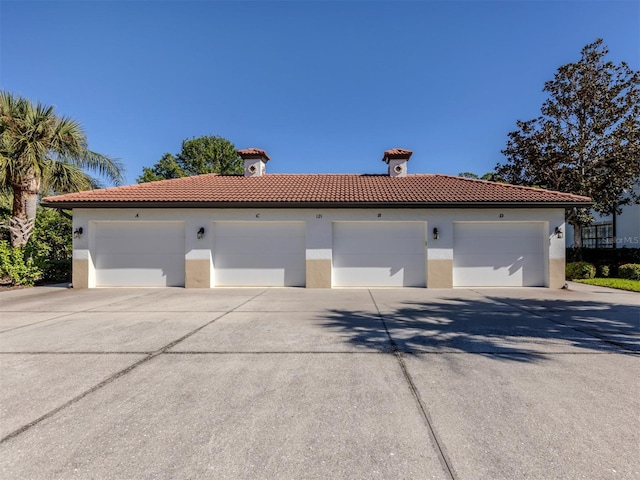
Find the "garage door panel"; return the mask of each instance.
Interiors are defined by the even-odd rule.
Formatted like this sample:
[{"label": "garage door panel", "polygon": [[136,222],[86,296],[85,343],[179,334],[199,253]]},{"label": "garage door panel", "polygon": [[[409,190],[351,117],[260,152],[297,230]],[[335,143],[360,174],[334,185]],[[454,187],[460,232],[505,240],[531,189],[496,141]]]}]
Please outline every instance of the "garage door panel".
[{"label": "garage door panel", "polygon": [[[535,244],[530,241],[531,237],[510,237],[488,238],[463,238],[456,241],[455,249],[457,253],[486,254],[490,254],[497,251],[507,254],[520,254],[529,253],[542,254],[544,250],[544,246],[542,242],[535,241]],[[537,235],[536,239],[540,239]]]},{"label": "garage door panel", "polygon": [[[362,268],[345,268],[340,273],[339,286],[374,287],[425,287],[424,276],[420,275],[416,275],[410,270],[405,269],[404,266],[395,268],[386,267],[367,267],[364,273]],[[362,279],[364,274],[365,280]]]},{"label": "garage door panel", "polygon": [[301,246],[300,231],[289,232],[284,231],[278,236],[265,236],[259,231],[255,231],[252,235],[248,236],[239,235],[234,237],[230,236],[219,237],[215,235],[215,248],[229,254],[246,255],[250,252],[260,253],[266,255],[274,253],[285,255],[290,251],[294,255],[298,255],[304,252],[304,245]]},{"label": "garage door panel", "polygon": [[224,257],[221,255],[216,258],[215,268],[223,269],[227,268],[246,269],[258,268],[261,269],[269,269],[282,268],[283,265],[289,265],[294,266],[299,259],[300,253],[294,254],[280,254],[276,257],[271,255],[261,255],[233,254],[225,253]]},{"label": "garage door panel", "polygon": [[[304,222],[263,222],[257,221],[255,222],[215,222],[213,226],[217,229],[216,236],[217,240],[234,239],[243,236],[255,238],[255,233],[258,232],[261,238],[265,239],[272,238],[283,238],[283,232],[288,232],[289,235],[294,234],[299,234],[301,229],[304,229]],[[269,228],[270,226],[277,228]]]},{"label": "garage door panel", "polygon": [[396,270],[415,261],[416,256],[411,254],[398,254],[394,255],[386,254],[387,255],[382,254],[372,258],[372,256],[368,254],[351,254],[347,256],[340,255],[336,257],[333,263],[334,267],[357,267],[368,268],[388,267]]},{"label": "garage door panel", "polygon": [[521,264],[524,260],[525,257],[521,255],[494,254],[483,253],[482,255],[457,255],[456,266],[461,267],[471,267],[475,268],[482,267],[490,267],[497,268],[503,266],[508,266],[516,264]]},{"label": "garage door panel", "polygon": [[488,237],[489,238],[507,235],[514,237],[521,237],[525,238],[533,235],[537,236],[540,235],[541,224],[538,222],[529,223],[519,222],[503,222],[499,223],[491,222],[471,222],[467,223],[456,223],[455,228],[461,231],[469,231],[472,229],[473,233],[476,238]]},{"label": "garage door panel", "polygon": [[425,287],[424,223],[420,222],[348,223],[335,222],[333,226],[333,286],[380,286],[399,287],[406,286]]},{"label": "garage door panel", "polygon": [[410,253],[423,253],[425,225],[421,222],[382,222],[364,223],[334,222],[333,227],[334,239],[339,242],[338,247],[340,251],[356,250],[357,252],[382,254],[392,252],[397,244],[402,243],[410,248]]},{"label": "garage door panel", "polygon": [[304,286],[306,273],[304,269],[284,269],[280,267],[272,268],[260,267],[260,271],[259,275],[254,274],[255,268],[244,270],[238,267],[222,271],[216,270],[215,284],[219,286],[254,286],[258,287],[269,286]]},{"label": "garage door panel", "polygon": [[95,239],[100,245],[100,252],[106,254],[145,254],[149,252],[154,252],[158,254],[170,254],[177,253],[184,254],[184,241],[183,234],[179,233],[181,238],[177,238],[172,235],[165,235],[159,232],[157,235],[146,237],[121,237],[117,238],[111,237],[102,237]]},{"label": "garage door panel", "polygon": [[96,224],[95,252],[96,286],[184,286],[185,265],[184,234],[184,225],[180,222],[107,222]]},{"label": "garage door panel", "polygon": [[137,268],[153,268],[159,265],[166,266],[178,266],[185,262],[180,258],[168,258],[163,254],[154,254],[148,253],[144,254],[132,253],[118,253],[116,254],[108,254],[100,255],[95,267],[104,269],[125,268],[131,268],[134,266]]},{"label": "garage door panel", "polygon": [[[378,252],[378,254],[391,251],[396,252],[414,251],[417,244],[422,249],[424,236],[418,238],[412,237],[393,238],[389,244],[391,235],[390,232],[384,238],[379,235],[375,237],[366,235],[356,238],[345,237],[341,242],[340,249],[341,252],[355,255],[360,254],[365,250],[367,252]],[[366,244],[363,243],[365,238]]]},{"label": "garage door panel", "polygon": [[456,261],[455,265],[459,268],[483,268],[495,270],[502,268],[509,268],[513,271],[524,268],[534,268],[543,270],[543,266],[537,259],[529,257],[523,255],[509,256],[497,254],[484,254],[481,256],[466,256]]},{"label": "garage door panel", "polygon": [[97,267],[100,271],[100,279],[99,286],[123,286],[126,282],[132,286],[184,286],[183,259],[168,259],[163,255],[142,255],[118,254],[116,255],[103,256],[102,265]]},{"label": "garage door panel", "polygon": [[512,287],[529,287],[540,286],[539,280],[540,276],[544,274],[544,270],[536,266],[519,265],[513,265],[495,268],[483,269],[481,273],[482,279],[482,283],[478,283],[477,279],[478,274],[471,271],[459,270],[456,276],[456,286],[478,287],[485,286]]},{"label": "garage door panel", "polygon": [[167,231],[171,231],[176,232],[184,228],[182,222],[149,222],[143,221],[139,222],[97,222],[96,237],[103,237],[120,238],[124,237],[135,238],[149,238],[149,236],[165,235]]},{"label": "garage door panel", "polygon": [[526,286],[541,286],[545,285],[546,267],[546,258],[544,224],[540,223],[486,223],[454,224],[454,286],[503,286],[507,287]]},{"label": "garage door panel", "polygon": [[213,229],[214,284],[218,286],[304,286],[306,282],[306,272],[304,222],[215,222]]},{"label": "garage door panel", "polygon": [[404,268],[396,269],[389,267],[367,267],[367,276],[369,279],[366,283],[366,285],[362,285],[362,273],[361,269],[345,269],[340,274],[340,280],[341,284],[336,286],[355,286],[378,287],[424,287],[424,281],[420,278],[416,278],[412,279],[407,273]]}]

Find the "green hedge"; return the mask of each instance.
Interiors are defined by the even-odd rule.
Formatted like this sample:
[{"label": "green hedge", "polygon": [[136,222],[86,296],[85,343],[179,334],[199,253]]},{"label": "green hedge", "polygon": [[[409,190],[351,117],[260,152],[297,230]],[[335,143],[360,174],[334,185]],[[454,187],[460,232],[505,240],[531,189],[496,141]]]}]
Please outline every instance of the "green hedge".
[{"label": "green hedge", "polygon": [[28,255],[26,255],[24,249],[20,248],[12,248],[8,241],[4,240],[0,240],[0,282],[15,285],[22,285],[31,286],[43,276],[43,272]]},{"label": "green hedge", "polygon": [[[640,248],[581,248],[579,249],[571,248],[566,249],[566,259],[567,263],[584,261],[593,264],[598,271],[598,276],[619,277],[618,269],[621,265],[630,264],[640,264]],[[602,274],[608,270],[608,275]]]},{"label": "green hedge", "polygon": [[619,277],[624,279],[635,280],[640,280],[640,264],[627,264],[619,266]]},{"label": "green hedge", "polygon": [[[36,282],[49,283],[54,283],[70,281],[72,265],[72,221],[53,209],[38,208],[35,225],[30,238],[25,247],[21,249],[13,249],[8,242],[8,233],[6,229],[0,229],[0,283],[16,285],[32,285]],[[11,212],[3,211],[0,215],[0,221],[6,219]]]},{"label": "green hedge", "polygon": [[566,279],[570,280],[579,279],[591,279],[595,277],[596,272],[596,268],[594,265],[587,262],[571,262],[566,264]]}]

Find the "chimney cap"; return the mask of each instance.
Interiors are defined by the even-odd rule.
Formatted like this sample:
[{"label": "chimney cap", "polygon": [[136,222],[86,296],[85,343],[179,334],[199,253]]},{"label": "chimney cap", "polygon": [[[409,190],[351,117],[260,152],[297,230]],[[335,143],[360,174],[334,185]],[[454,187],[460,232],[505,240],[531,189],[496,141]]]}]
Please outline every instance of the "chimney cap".
[{"label": "chimney cap", "polygon": [[413,152],[410,150],[399,148],[396,148],[385,151],[382,160],[387,163],[391,160],[397,159],[398,160],[404,160],[408,161],[410,158]]},{"label": "chimney cap", "polygon": [[256,148],[249,148],[245,149],[236,151],[240,157],[244,160],[255,159],[260,159],[265,162],[271,159],[264,150]]}]

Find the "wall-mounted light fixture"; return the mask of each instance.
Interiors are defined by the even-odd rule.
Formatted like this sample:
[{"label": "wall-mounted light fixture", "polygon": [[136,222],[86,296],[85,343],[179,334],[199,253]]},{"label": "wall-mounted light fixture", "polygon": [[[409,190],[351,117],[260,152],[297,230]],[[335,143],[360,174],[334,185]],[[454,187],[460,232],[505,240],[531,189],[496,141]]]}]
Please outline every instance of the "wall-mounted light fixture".
[{"label": "wall-mounted light fixture", "polygon": [[202,239],[204,237],[205,231],[204,227],[200,227],[197,233],[197,237],[198,239]]},{"label": "wall-mounted light fixture", "polygon": [[433,228],[433,239],[437,240],[438,238],[439,240],[439,232],[437,228]]},{"label": "wall-mounted light fixture", "polygon": [[563,233],[559,226],[555,228],[555,233],[558,239],[559,237],[559,239],[563,238]]},{"label": "wall-mounted light fixture", "polygon": [[73,237],[77,239],[78,237],[79,239],[83,232],[83,228],[82,227],[77,227],[73,233]]}]

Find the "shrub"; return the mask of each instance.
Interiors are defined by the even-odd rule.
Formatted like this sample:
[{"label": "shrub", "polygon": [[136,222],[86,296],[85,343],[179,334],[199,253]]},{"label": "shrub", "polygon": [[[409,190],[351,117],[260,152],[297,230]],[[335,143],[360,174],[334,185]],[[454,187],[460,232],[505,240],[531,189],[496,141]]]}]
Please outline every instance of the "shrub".
[{"label": "shrub", "polygon": [[626,264],[620,266],[618,270],[618,274],[620,278],[632,280],[640,280],[640,264]]},{"label": "shrub", "polygon": [[72,221],[54,209],[38,208],[35,225],[31,236],[25,248],[25,254],[32,259],[36,266],[42,270],[42,282],[60,282],[69,281],[71,277],[72,249]]},{"label": "shrub", "polygon": [[30,257],[26,255],[24,250],[19,248],[12,248],[8,241],[2,240],[0,243],[0,279],[4,282],[13,285],[21,285],[32,286],[42,276],[42,272]]},{"label": "shrub", "polygon": [[596,273],[596,269],[594,265],[590,263],[586,262],[571,262],[566,265],[566,277],[568,280],[577,279],[589,279],[594,278]]},{"label": "shrub", "polygon": [[567,248],[566,253],[566,262],[576,262],[583,261],[591,263],[598,267],[605,265],[609,267],[609,277],[619,277],[618,266],[625,264],[636,264],[640,263],[640,248],[630,248],[625,247],[621,248],[583,248],[577,249],[571,248]]},{"label": "shrub", "polygon": [[600,265],[596,266],[596,276],[600,278],[608,278],[610,277],[611,269],[609,265]]},{"label": "shrub", "polygon": [[[56,210],[38,207],[34,228],[27,244],[22,250],[15,251],[10,247],[7,228],[0,229],[0,241],[3,241],[0,269],[0,281],[14,285],[33,285],[36,280],[49,283],[70,281],[72,265],[72,220]],[[5,208],[0,196],[0,222],[10,216],[10,210]]]}]

